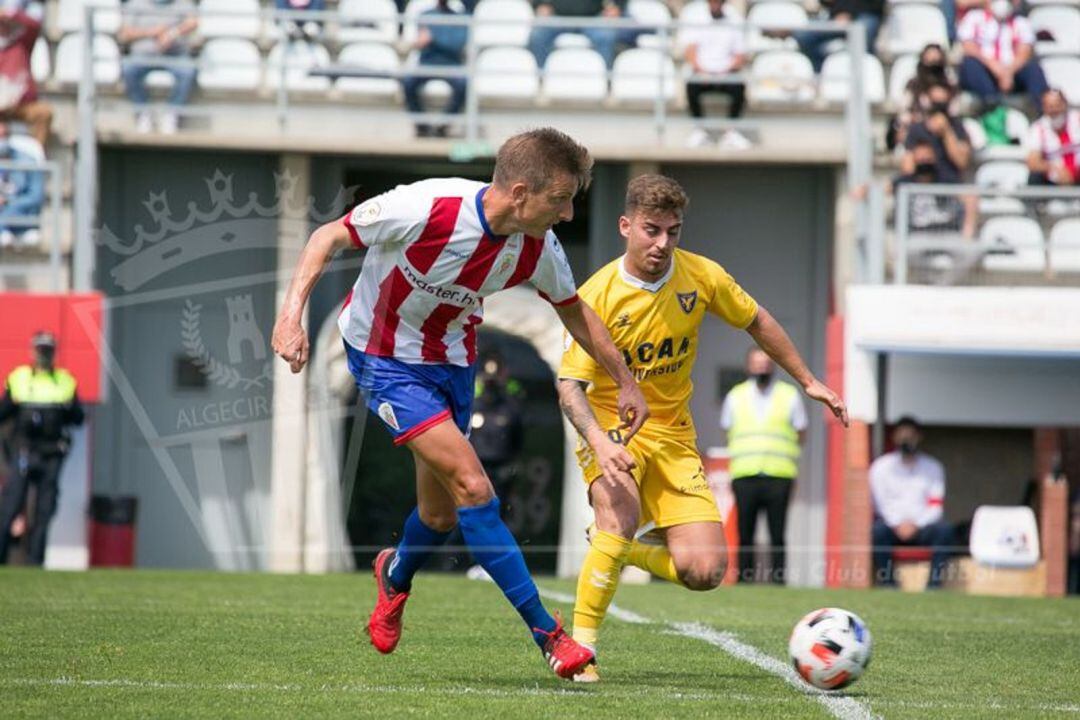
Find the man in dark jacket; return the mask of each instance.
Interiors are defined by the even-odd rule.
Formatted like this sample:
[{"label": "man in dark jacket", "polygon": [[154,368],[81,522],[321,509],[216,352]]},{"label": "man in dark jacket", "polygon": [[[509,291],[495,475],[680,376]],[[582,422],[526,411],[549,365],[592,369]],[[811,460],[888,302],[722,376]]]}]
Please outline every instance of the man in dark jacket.
[{"label": "man in dark jacket", "polygon": [[11,446],[14,471],[0,494],[0,564],[6,564],[10,527],[22,510],[31,484],[37,487],[37,495],[29,536],[28,563],[40,566],[44,561],[48,527],[57,506],[60,469],[70,446],[69,427],[83,423],[84,414],[76,392],[76,382],[72,375],[54,364],[56,341],[52,334],[43,331],[33,336],[34,364],[19,366],[8,376],[0,403],[0,422],[15,418]]},{"label": "man in dark jacket", "polygon": [[[414,47],[420,51],[419,58],[420,71],[425,67],[450,68],[461,68],[464,64],[464,52],[468,35],[467,25],[425,23],[423,18],[434,17],[461,16],[449,7],[449,0],[439,0],[437,6],[421,14],[418,24],[418,33]],[[406,77],[402,81],[406,104],[409,112],[418,115],[425,112],[421,98],[421,92],[424,86],[433,79],[441,79],[450,84],[452,92],[451,99],[444,112],[450,115],[461,113],[465,102],[467,87],[465,76],[447,77],[419,74]],[[449,126],[445,123],[432,124],[425,121],[416,121],[416,132],[419,137],[446,137]]]}]

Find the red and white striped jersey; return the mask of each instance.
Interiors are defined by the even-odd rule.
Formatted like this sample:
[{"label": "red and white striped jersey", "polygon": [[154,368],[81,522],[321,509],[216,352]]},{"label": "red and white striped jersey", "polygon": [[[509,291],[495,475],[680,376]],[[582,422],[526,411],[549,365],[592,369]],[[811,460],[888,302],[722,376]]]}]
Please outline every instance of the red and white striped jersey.
[{"label": "red and white striped jersey", "polygon": [[973,10],[964,16],[957,29],[957,37],[962,42],[974,42],[982,54],[1006,65],[1013,64],[1018,49],[1024,45],[1033,45],[1036,38],[1031,25],[1027,18],[1022,16],[1014,16],[1003,22],[999,20],[987,10]]},{"label": "red and white striped jersey", "polygon": [[496,237],[483,214],[482,201],[488,186],[480,182],[455,178],[426,180],[396,188],[360,204],[342,219],[355,245],[367,249],[360,274],[339,317],[339,327],[346,342],[362,352],[410,363],[469,365],[476,359],[476,326],[482,322],[484,296],[529,281],[546,301],[558,306],[574,303],[578,298],[573,275],[559,241],[551,230],[543,239],[520,234]]}]

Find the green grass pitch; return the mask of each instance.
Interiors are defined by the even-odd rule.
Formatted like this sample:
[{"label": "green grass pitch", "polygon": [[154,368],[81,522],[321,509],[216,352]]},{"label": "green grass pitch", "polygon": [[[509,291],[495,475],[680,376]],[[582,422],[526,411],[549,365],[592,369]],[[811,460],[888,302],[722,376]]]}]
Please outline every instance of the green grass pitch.
[{"label": "green grass pitch", "polygon": [[[621,588],[615,603],[652,621],[648,625],[608,619],[601,643],[602,684],[579,687],[553,677],[521,624],[493,585],[444,575],[419,575],[407,611],[404,637],[396,653],[383,658],[368,645],[361,628],[373,601],[373,585],[368,574],[320,576],[238,575],[158,571],[50,573],[15,568],[0,570],[0,717],[343,717],[658,718],[681,717],[764,718],[789,717],[984,718],[1080,717],[1080,601],[970,598],[946,593],[912,595],[886,591],[832,591],[743,586],[696,594],[661,582]],[[731,634],[742,643],[786,663],[786,640],[793,623],[811,609],[830,605],[848,608],[865,618],[875,638],[874,657],[866,674],[834,705],[708,642],[672,633],[667,623],[694,622]],[[545,589],[572,594],[571,582],[539,579]],[[569,606],[548,602],[567,615]]]}]

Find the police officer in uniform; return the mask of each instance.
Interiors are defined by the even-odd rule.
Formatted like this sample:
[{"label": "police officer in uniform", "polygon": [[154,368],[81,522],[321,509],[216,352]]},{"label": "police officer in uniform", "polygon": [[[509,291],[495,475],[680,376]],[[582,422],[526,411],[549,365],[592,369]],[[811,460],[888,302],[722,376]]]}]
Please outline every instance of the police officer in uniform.
[{"label": "police officer in uniform", "polygon": [[798,468],[798,463],[807,425],[807,414],[796,386],[774,379],[774,363],[762,349],[755,347],[748,352],[746,366],[749,379],[733,388],[724,400],[720,424],[727,432],[732,488],[736,501],[740,542],[739,557],[739,582],[750,582],[753,578],[753,537],[759,510],[765,508],[772,548],[772,582],[783,585],[785,577],[785,540],[786,514]]},{"label": "police officer in uniform", "polygon": [[15,421],[9,446],[13,470],[0,495],[0,564],[6,563],[10,529],[14,520],[22,510],[31,484],[36,487],[37,495],[29,532],[28,563],[40,566],[44,561],[48,525],[57,507],[59,474],[64,459],[70,447],[69,428],[83,423],[84,414],[76,393],[76,381],[70,373],[54,366],[56,339],[50,332],[39,332],[33,338],[34,364],[16,367],[6,379],[4,395],[0,401],[0,423],[13,417]]}]

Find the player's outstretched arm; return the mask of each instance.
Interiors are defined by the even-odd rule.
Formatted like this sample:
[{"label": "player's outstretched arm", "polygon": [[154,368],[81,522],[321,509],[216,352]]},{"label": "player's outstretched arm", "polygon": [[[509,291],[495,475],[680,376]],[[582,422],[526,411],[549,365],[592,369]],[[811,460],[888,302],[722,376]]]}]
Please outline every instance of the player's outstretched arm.
[{"label": "player's outstretched arm", "polygon": [[649,417],[649,412],[644,396],[615,345],[606,327],[597,314],[585,303],[580,301],[564,306],[555,306],[556,311],[569,333],[594,360],[609,374],[619,387],[618,406],[619,417],[623,421],[625,430],[624,436],[628,440],[638,431]]},{"label": "player's outstretched arm", "polygon": [[764,351],[799,383],[808,397],[826,405],[845,427],[849,424],[846,406],[838,394],[817,379],[809,369],[792,341],[780,323],[763,307],[759,307],[756,317],[748,327],[747,331]]},{"label": "player's outstretched arm", "polygon": [[274,326],[272,337],[272,350],[288,363],[293,373],[299,373],[308,360],[309,348],[307,334],[302,325],[303,311],[311,292],[329,261],[337,251],[350,246],[351,240],[347,229],[338,219],[319,227],[311,235],[301,254]]},{"label": "player's outstretched arm", "polygon": [[618,484],[618,474],[630,472],[636,464],[628,451],[621,445],[613,441],[601,427],[588,401],[585,391],[585,382],[569,378],[560,378],[557,383],[560,406],[566,416],[596,454],[598,464],[608,482]]}]

